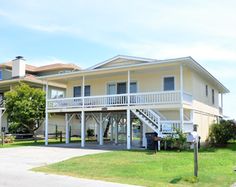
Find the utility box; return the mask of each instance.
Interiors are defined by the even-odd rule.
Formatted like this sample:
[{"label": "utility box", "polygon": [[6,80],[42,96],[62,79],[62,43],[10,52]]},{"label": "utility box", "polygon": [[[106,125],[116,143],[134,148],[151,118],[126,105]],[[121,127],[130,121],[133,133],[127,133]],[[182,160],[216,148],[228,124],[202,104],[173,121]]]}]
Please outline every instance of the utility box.
[{"label": "utility box", "polygon": [[199,141],[199,138],[197,132],[194,131],[190,133],[187,135],[187,142],[190,143],[195,143]]}]

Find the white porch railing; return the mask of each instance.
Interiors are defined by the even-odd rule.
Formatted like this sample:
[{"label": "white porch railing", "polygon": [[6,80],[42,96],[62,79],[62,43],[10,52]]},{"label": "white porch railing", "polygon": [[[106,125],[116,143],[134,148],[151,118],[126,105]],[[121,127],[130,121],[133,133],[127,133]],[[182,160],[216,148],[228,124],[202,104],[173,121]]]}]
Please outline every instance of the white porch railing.
[{"label": "white porch railing", "polygon": [[193,98],[191,94],[184,92],[183,95],[183,101],[187,104],[192,104],[192,102]]},{"label": "white porch railing", "polygon": [[[80,108],[84,107],[85,108],[106,107],[128,106],[129,105],[133,106],[140,105],[144,105],[165,104],[176,104],[180,103],[180,91],[165,91],[163,92],[154,92],[140,93],[124,94],[108,95],[96,96],[76,97],[68,98],[52,99],[48,99],[48,109],[69,108]],[[129,101],[128,97],[130,97]]]},{"label": "white porch railing", "polygon": [[[179,121],[161,121],[160,124],[160,131],[165,134],[166,132],[166,134],[175,133],[177,129],[180,129],[181,127],[181,122]],[[194,131],[193,130],[193,123],[190,121],[184,121],[183,129],[181,130],[185,133]]]}]

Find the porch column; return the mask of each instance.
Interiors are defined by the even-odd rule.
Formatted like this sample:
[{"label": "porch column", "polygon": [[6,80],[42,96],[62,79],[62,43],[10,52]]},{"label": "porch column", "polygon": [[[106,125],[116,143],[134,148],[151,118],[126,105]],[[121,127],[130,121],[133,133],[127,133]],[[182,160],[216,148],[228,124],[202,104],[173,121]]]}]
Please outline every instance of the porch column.
[{"label": "porch column", "polygon": [[116,119],[114,120],[115,130],[115,144],[118,144],[118,124]]},{"label": "porch column", "polygon": [[81,114],[81,147],[85,147],[85,113],[82,109]]},{"label": "porch column", "polygon": [[184,95],[183,88],[183,66],[181,63],[180,68],[180,104],[181,102],[180,111],[180,122],[181,130],[183,130],[184,124],[184,116],[183,101],[183,93]]},{"label": "porch column", "polygon": [[142,123],[142,146],[146,148],[147,148],[147,141],[145,135],[146,137],[146,125],[145,127],[144,123]]},{"label": "porch column", "polygon": [[127,113],[127,121],[126,119],[127,127],[127,148],[128,150],[131,149],[131,125],[130,121],[131,123],[130,118],[130,111],[128,108]]},{"label": "porch column", "polygon": [[221,109],[222,111],[221,111],[223,115],[223,94],[222,92],[221,95]]},{"label": "porch column", "polygon": [[97,142],[100,142],[100,128],[98,123],[96,123],[96,132],[97,138]]},{"label": "porch column", "polygon": [[47,112],[48,104],[48,100],[47,102],[48,98],[48,81],[46,84],[46,90],[45,88],[46,94],[46,99],[45,114],[45,144],[47,147],[48,143],[48,110]]},{"label": "porch column", "polygon": [[130,71],[128,71],[128,75],[127,86],[128,100],[128,107],[130,104]]},{"label": "porch column", "polygon": [[99,121],[100,132],[99,139],[100,137],[99,145],[103,145],[103,124],[102,113],[101,111]]},{"label": "porch column", "polygon": [[66,113],[65,115],[65,119],[66,131],[66,144],[70,143],[69,142],[69,119],[68,115],[70,115]]},{"label": "porch column", "polygon": [[112,118],[110,122],[111,122],[111,132],[110,137],[111,143],[113,140],[113,127],[114,123],[112,122],[114,122],[114,118]]},{"label": "porch column", "polygon": [[82,105],[84,108],[84,103],[85,89],[85,76],[83,76],[82,79]]}]

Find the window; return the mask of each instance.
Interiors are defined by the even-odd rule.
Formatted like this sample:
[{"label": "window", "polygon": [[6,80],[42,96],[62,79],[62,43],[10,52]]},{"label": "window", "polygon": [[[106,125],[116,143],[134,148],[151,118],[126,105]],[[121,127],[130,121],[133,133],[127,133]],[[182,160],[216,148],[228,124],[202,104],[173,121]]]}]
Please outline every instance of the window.
[{"label": "window", "polygon": [[[107,87],[107,94],[110,95],[119,94],[123,94],[127,93],[127,86],[126,82],[121,82],[117,83],[109,83]],[[137,82],[130,82],[130,93],[137,93]]]},{"label": "window", "polygon": [[60,90],[52,89],[51,92],[51,97],[52,99],[63,98],[64,96],[64,91]]},{"label": "window", "polygon": [[215,92],[213,88],[212,90],[212,103],[214,106],[215,102]]},{"label": "window", "polygon": [[85,88],[85,94],[83,95],[87,96],[90,96],[90,85],[86,85]]},{"label": "window", "polygon": [[130,93],[137,93],[137,83],[135,82],[131,82],[130,85]]},{"label": "window", "polygon": [[81,97],[81,86],[75,86],[73,89],[73,96],[76,97]]},{"label": "window", "polygon": [[2,80],[2,70],[0,70],[0,80]]},{"label": "window", "polygon": [[[81,97],[82,95],[82,93],[81,86],[75,86],[73,92],[74,97]],[[88,96],[90,96],[90,85],[86,85],[85,88],[84,92],[85,90],[85,94],[83,95]]]},{"label": "window", "polygon": [[175,77],[165,77],[164,80],[164,91],[168,91],[173,90],[175,89],[174,78]]},{"label": "window", "polygon": [[116,94],[116,84],[114,83],[110,83],[109,85],[108,83],[108,87],[107,91],[108,95],[112,95]]},{"label": "window", "polygon": [[123,94],[127,93],[127,88],[126,90],[127,87],[126,82],[119,82],[121,83],[117,83],[117,94]]},{"label": "window", "polygon": [[206,85],[205,88],[205,94],[207,98],[208,96],[208,85]]}]

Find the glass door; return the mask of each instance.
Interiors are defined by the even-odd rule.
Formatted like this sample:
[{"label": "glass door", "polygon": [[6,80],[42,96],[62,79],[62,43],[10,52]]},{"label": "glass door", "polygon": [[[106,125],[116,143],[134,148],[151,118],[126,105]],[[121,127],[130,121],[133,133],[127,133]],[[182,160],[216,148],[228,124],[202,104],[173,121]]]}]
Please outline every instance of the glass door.
[{"label": "glass door", "polygon": [[127,93],[126,88],[127,90],[126,83],[127,82],[120,82],[122,83],[117,83],[117,94],[123,94]]}]

